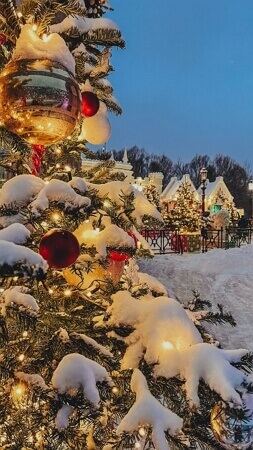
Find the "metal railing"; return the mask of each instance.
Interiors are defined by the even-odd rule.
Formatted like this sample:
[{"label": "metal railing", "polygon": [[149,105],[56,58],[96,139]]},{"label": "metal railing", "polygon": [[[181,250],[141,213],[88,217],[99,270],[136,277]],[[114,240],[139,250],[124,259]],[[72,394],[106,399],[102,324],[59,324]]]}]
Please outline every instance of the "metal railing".
[{"label": "metal railing", "polygon": [[[252,244],[253,228],[248,228],[229,227],[213,230],[206,229],[204,236],[196,233],[196,237],[199,242],[199,246],[197,246],[195,250],[190,249],[189,244],[185,245],[185,236],[179,233],[178,231],[169,229],[146,229],[141,232],[143,236],[149,245],[154,254],[167,254],[174,253],[181,254],[187,251],[199,251],[206,252],[212,249],[226,249],[238,247],[248,244]],[[192,239],[192,235],[187,235],[188,241]]]}]

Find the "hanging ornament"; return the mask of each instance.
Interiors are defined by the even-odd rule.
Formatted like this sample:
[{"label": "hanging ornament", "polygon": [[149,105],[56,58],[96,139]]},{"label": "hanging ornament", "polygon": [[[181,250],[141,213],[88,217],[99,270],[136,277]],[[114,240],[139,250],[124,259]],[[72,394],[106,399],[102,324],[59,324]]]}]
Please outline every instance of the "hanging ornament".
[{"label": "hanging ornament", "polygon": [[82,126],[82,130],[80,139],[86,140],[91,144],[96,145],[100,145],[104,143],[109,139],[111,132],[111,127],[110,123],[108,119],[105,115],[101,114],[96,114],[95,116],[87,118],[83,122]]},{"label": "hanging ornament", "polygon": [[60,229],[52,229],[43,236],[40,242],[39,247],[39,252],[42,257],[46,260],[51,267],[58,269],[66,268],[74,263],[78,257],[80,253],[80,248],[79,243],[77,239],[74,234],[66,230]]},{"label": "hanging ornament", "polygon": [[214,407],[211,413],[211,427],[214,435],[218,443],[223,447],[228,450],[245,450],[249,448],[253,442],[253,415],[251,415],[248,421],[243,421],[229,415],[229,411],[226,407],[225,402],[218,402]]},{"label": "hanging ornament", "polygon": [[23,138],[23,139],[32,144],[50,145],[63,140],[72,133],[76,125],[79,115],[80,110],[81,98],[79,87],[73,75],[62,65],[58,62],[47,60],[26,60],[22,59],[9,62],[0,75],[0,105],[1,119],[7,129]]},{"label": "hanging ornament", "polygon": [[0,33],[0,46],[6,45],[4,44],[7,42],[7,38],[4,34]]},{"label": "hanging ornament", "polygon": [[98,112],[99,108],[99,100],[97,96],[92,92],[86,91],[81,93],[81,98],[82,96],[81,112],[83,116],[89,117],[93,116]]},{"label": "hanging ornament", "polygon": [[33,150],[32,155],[32,166],[33,164],[32,170],[32,174],[36,176],[38,176],[41,166],[41,159],[45,152],[45,148],[43,145],[33,144],[32,147]]}]

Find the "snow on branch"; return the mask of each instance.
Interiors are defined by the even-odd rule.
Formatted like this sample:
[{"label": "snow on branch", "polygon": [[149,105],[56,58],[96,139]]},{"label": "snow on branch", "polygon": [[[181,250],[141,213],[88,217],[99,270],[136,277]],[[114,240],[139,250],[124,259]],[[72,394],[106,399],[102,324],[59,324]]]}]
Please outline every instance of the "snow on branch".
[{"label": "snow on branch", "polygon": [[11,275],[11,276],[15,273],[25,275],[36,276],[45,274],[47,267],[47,263],[41,256],[30,249],[10,242],[0,240],[0,274],[6,276]]},{"label": "snow on branch", "polygon": [[126,291],[120,291],[112,296],[113,303],[108,310],[109,318],[107,322],[108,326],[131,326],[134,330],[124,340],[127,345],[127,349],[122,360],[123,369],[132,368],[137,368],[142,357],[150,364],[154,364],[154,376],[169,378],[177,376],[184,380],[187,397],[192,405],[199,405],[198,388],[201,379],[222,397],[224,401],[232,402],[236,405],[241,405],[241,398],[237,391],[245,380],[245,375],[229,363],[238,363],[249,352],[245,349],[233,350],[224,350],[217,348],[210,344],[204,343],[197,329],[180,304],[175,300],[165,297],[135,299]]},{"label": "snow on branch", "polygon": [[39,193],[36,199],[31,203],[30,207],[33,214],[38,215],[49,207],[49,202],[57,202],[65,205],[65,209],[86,208],[90,205],[90,199],[82,196],[76,193],[73,188],[63,181],[56,179],[52,179],[44,187]]},{"label": "snow on branch", "polygon": [[0,230],[0,240],[16,243],[14,244],[25,244],[29,238],[30,236],[30,232],[24,225],[17,223],[9,225],[6,229]]},{"label": "snow on branch", "polygon": [[164,407],[150,392],[145,378],[139,369],[135,369],[132,375],[131,386],[132,391],[136,393],[136,401],[127,414],[123,419],[117,429],[117,433],[118,435],[125,431],[128,432],[132,432],[136,430],[140,427],[145,427],[152,426],[152,437],[156,450],[168,450],[168,443],[164,434],[167,430],[173,436],[182,429],[183,423],[182,419],[170,410]]},{"label": "snow on branch", "polygon": [[99,408],[100,398],[96,383],[106,381],[111,386],[113,385],[112,381],[105,368],[99,364],[77,353],[73,353],[66,356],[62,359],[54,372],[52,379],[52,384],[55,389],[57,389],[60,394],[69,393],[71,396],[71,390],[73,393],[73,389],[77,389],[82,388],[84,395],[95,408]]},{"label": "snow on branch", "polygon": [[36,313],[39,309],[39,307],[35,299],[32,295],[28,294],[29,290],[27,287],[23,286],[16,286],[13,288],[11,288],[4,291],[3,296],[4,302],[3,302],[1,310],[1,314],[5,316],[6,312],[6,307],[10,306],[12,303],[23,306],[24,307]]}]

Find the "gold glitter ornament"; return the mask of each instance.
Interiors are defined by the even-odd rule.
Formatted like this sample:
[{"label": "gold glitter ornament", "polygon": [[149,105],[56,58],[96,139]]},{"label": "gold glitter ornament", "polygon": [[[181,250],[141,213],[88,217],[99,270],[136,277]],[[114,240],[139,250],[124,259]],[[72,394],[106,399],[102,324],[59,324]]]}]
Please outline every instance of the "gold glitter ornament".
[{"label": "gold glitter ornament", "polygon": [[10,131],[18,135],[31,144],[50,145],[63,140],[73,132],[79,117],[81,102],[81,96],[78,84],[72,74],[63,66],[58,62],[47,60],[23,60],[12,61],[8,63],[0,75],[0,107],[1,119],[6,128]]}]

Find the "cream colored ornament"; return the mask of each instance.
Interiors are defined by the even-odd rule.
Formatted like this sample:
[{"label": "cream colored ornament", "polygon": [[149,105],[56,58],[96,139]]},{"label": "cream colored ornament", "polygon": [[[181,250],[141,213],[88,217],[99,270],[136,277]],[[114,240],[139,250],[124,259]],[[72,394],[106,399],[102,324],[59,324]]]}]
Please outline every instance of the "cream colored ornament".
[{"label": "cream colored ornament", "polygon": [[100,145],[104,143],[109,139],[111,132],[111,126],[109,121],[107,117],[103,114],[98,113],[91,117],[84,119],[82,126],[82,130],[80,140],[85,140],[94,145]]},{"label": "cream colored ornament", "polygon": [[103,268],[100,264],[96,263],[94,264],[92,269],[89,273],[83,272],[83,281],[78,275],[74,273],[69,269],[64,269],[62,272],[66,280],[69,284],[73,286],[77,286],[82,289],[87,289],[102,286],[108,281],[113,283],[114,285],[118,283],[124,271],[124,267],[125,263],[121,262],[109,261],[107,268]]}]

